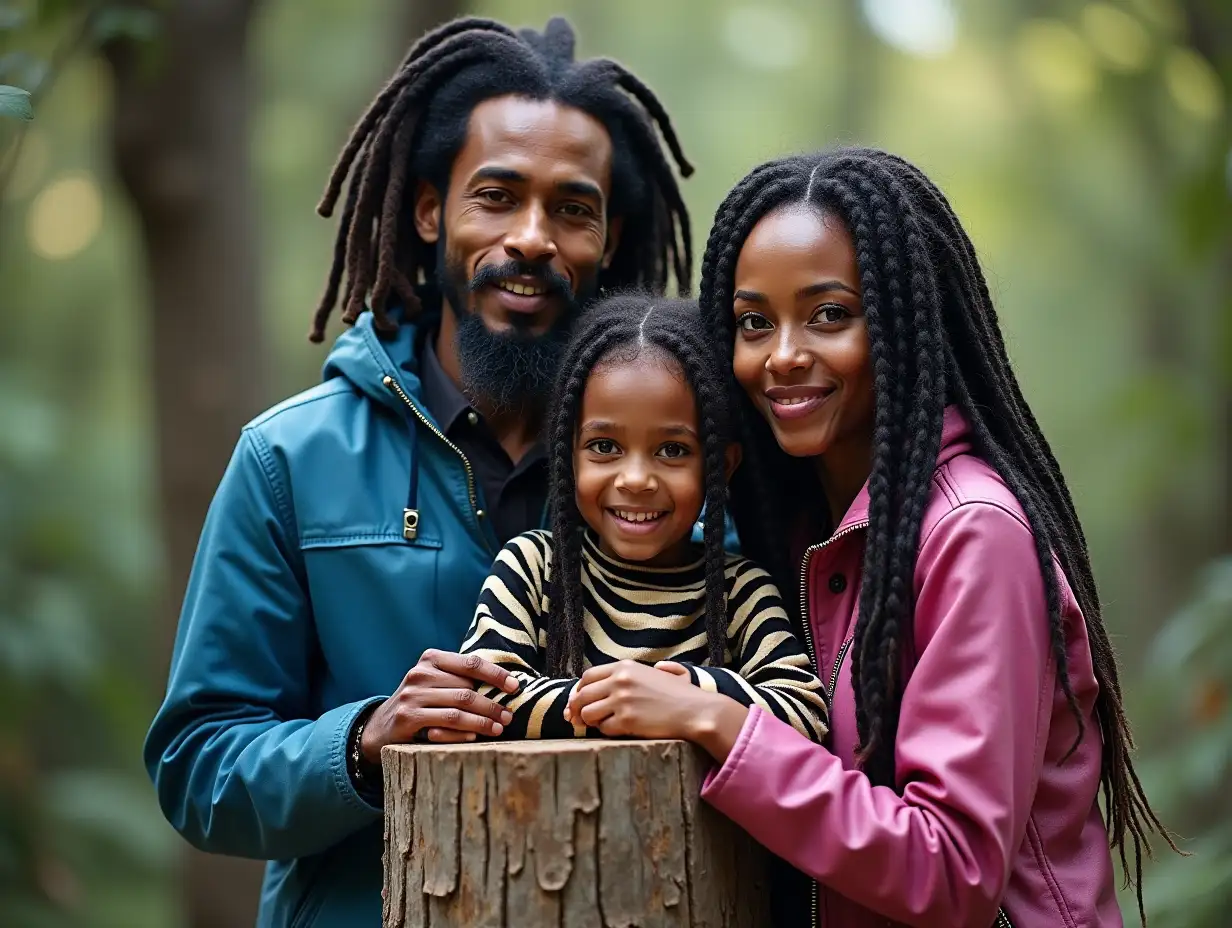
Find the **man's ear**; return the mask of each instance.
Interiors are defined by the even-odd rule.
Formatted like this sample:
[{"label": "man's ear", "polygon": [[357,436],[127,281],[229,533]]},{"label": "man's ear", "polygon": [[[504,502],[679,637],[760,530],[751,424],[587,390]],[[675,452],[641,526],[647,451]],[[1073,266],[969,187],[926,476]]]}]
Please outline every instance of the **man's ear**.
[{"label": "man's ear", "polygon": [[734,473],[739,466],[742,460],[742,447],[737,443],[732,443],[726,448],[725,455],[725,480],[730,481]]},{"label": "man's ear", "polygon": [[441,194],[434,186],[426,181],[419,180],[415,191],[414,220],[417,233],[424,243],[436,243],[440,236],[441,215],[443,206]]},{"label": "man's ear", "polygon": [[609,267],[619,245],[623,224],[623,216],[617,216],[608,221],[607,236],[603,257],[601,263],[601,268],[605,270]]}]

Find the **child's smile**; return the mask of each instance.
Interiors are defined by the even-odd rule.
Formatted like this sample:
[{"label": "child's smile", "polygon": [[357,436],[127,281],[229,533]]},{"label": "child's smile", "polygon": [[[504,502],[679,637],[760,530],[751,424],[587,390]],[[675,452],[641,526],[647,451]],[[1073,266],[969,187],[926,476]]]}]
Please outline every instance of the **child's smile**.
[{"label": "child's smile", "polygon": [[704,499],[703,454],[695,398],[677,362],[650,348],[633,361],[600,364],[590,375],[583,395],[574,452],[577,505],[585,522],[599,534],[601,550],[620,559],[668,567],[691,559],[690,536]]}]

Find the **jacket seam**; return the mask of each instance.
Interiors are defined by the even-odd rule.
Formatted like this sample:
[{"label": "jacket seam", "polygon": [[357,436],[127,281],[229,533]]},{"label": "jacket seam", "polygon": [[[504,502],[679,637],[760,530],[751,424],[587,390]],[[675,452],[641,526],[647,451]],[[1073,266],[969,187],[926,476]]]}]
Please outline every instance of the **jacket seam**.
[{"label": "jacket seam", "polygon": [[963,501],[957,487],[954,482],[950,477],[947,465],[937,470],[936,474],[937,482],[941,491],[951,503],[951,509],[961,505]]},{"label": "jacket seam", "polygon": [[999,502],[983,498],[960,501],[949,510],[941,515],[926,535],[921,538],[918,550],[922,551],[938,528],[951,516],[967,506],[987,506],[1000,510],[1008,515],[1034,538],[1034,534],[1029,525],[1022,517],[1007,506]]},{"label": "jacket seam", "polygon": [[1035,823],[1034,816],[1028,819],[1028,828],[1027,837],[1034,857],[1048,887],[1059,915],[1061,915],[1067,928],[1077,928],[1077,924],[1065,900],[1059,884],[1043,850]]},{"label": "jacket seam", "polygon": [[[344,381],[331,387],[327,392],[322,392],[315,395],[307,395],[317,388],[304,391],[303,395],[285,400],[258,415],[244,426],[244,431],[253,431],[278,418],[284,413],[300,407],[330,399],[336,396],[352,392],[352,387],[342,378],[337,379]],[[329,385],[329,381],[317,387],[324,387]]]},{"label": "jacket seam", "polygon": [[[335,535],[309,535],[301,536],[300,541],[301,547],[310,549],[314,547],[322,547],[333,544],[356,541],[388,541],[392,543],[407,543],[403,534],[387,531],[386,532],[358,533]],[[426,536],[420,536],[416,539],[419,547],[440,547],[444,544],[440,539]]]},{"label": "jacket seam", "polygon": [[253,445],[262,474],[274,497],[274,501],[278,511],[278,517],[288,541],[298,538],[293,511],[288,495],[277,475],[273,455],[260,432],[250,428],[246,433]]}]

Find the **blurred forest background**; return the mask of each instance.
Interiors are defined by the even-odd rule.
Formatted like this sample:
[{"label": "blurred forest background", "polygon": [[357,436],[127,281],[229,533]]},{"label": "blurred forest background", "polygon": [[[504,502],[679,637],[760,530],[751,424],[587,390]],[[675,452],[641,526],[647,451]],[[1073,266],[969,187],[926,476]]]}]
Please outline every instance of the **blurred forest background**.
[{"label": "blurred forest background", "polygon": [[0,82],[30,94],[0,88],[0,924],[9,928],[237,928],[252,925],[252,865],[189,853],[159,815],[138,751],[161,690],[183,582],[204,511],[243,422],[264,407],[316,381],[324,352],[304,338],[331,250],[333,226],[313,213],[329,168],[350,127],[418,33],[466,11],[541,27],[551,13],[565,12],[581,32],[581,54],[619,57],[664,99],[698,172],[685,186],[700,250],[717,201],[750,165],[783,152],[854,140],[890,148],[920,163],[948,192],[982,253],[1023,384],[1064,468],[1084,520],[1139,737],[1141,768],[1154,800],[1194,857],[1164,859],[1147,872],[1150,921],[1161,928],[1227,925],[1232,898],[1232,217],[1232,3],[1227,0],[748,0],[482,0],[169,0],[138,3],[0,0]]}]

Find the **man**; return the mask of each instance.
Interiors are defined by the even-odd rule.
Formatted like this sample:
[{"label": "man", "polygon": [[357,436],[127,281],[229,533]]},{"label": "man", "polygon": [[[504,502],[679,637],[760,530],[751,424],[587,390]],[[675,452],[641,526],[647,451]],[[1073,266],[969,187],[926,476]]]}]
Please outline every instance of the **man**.
[{"label": "man", "polygon": [[547,480],[538,431],[563,339],[580,308],[603,289],[637,285],[663,288],[670,273],[686,289],[691,259],[687,214],[654,128],[656,122],[683,175],[691,174],[663,108],[644,85],[613,61],[573,61],[574,33],[563,20],[553,19],[542,34],[470,18],[444,26],[418,43],[360,121],[335,170],[320,210],[328,216],[351,173],[332,270],[311,334],[318,341],[341,288],[346,330],[326,361],[324,383],[273,408],[245,428],[207,517],[185,599],[166,698],[150,730],[145,755],[163,810],[180,833],[202,850],[268,860],[258,926],[375,926],[381,921],[381,747],[425,737],[447,743],[500,732],[502,709],[473,692],[477,680],[501,685],[510,678],[499,667],[455,655],[496,552],[507,538],[542,524]]}]

